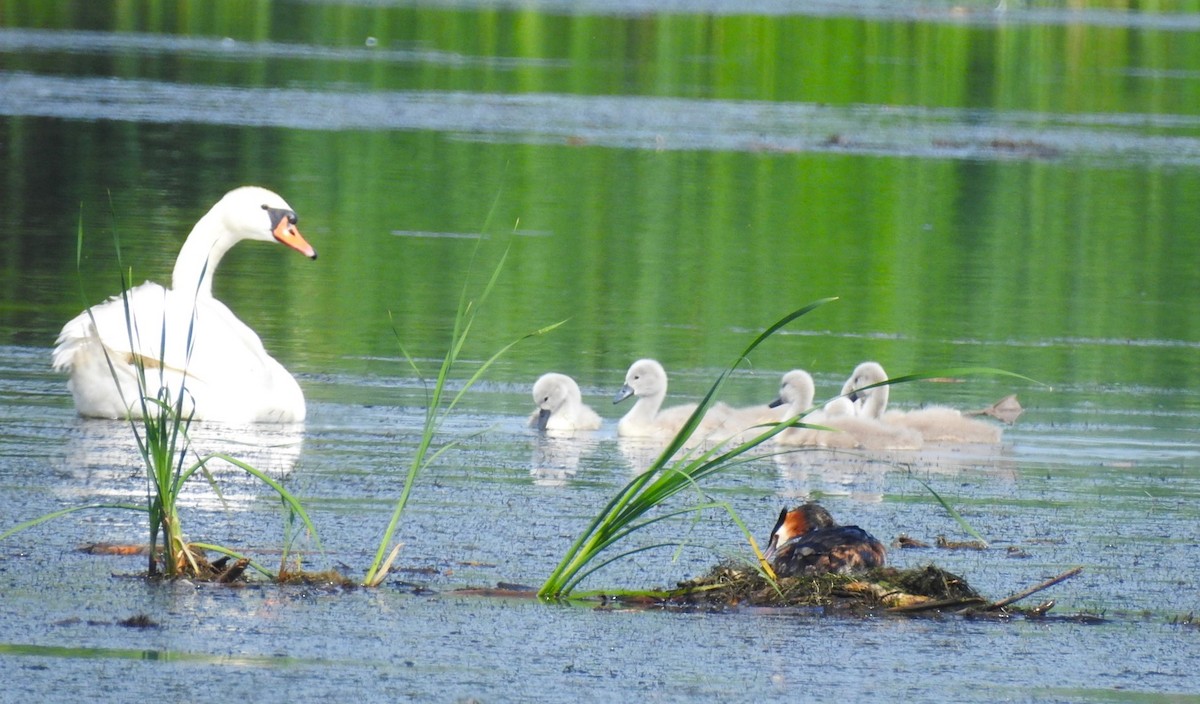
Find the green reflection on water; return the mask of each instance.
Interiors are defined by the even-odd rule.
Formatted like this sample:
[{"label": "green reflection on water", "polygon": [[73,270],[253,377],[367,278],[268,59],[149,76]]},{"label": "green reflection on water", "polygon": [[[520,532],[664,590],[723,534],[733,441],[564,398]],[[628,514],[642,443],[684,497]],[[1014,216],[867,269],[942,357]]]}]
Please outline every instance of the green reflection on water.
[{"label": "green reflection on water", "polygon": [[[613,386],[630,360],[649,355],[694,375],[675,387],[694,393],[749,335],[787,310],[826,294],[842,297],[755,355],[758,370],[808,367],[832,380],[864,358],[878,358],[895,374],[952,365],[1002,366],[1099,399],[1106,385],[1137,385],[1153,392],[1138,405],[1197,409],[1200,297],[1197,171],[1142,161],[1067,160],[996,134],[991,155],[957,158],[841,153],[837,145],[871,136],[834,131],[824,151],[611,149],[578,138],[526,144],[438,130],[342,131],[1,117],[3,179],[0,340],[45,345],[80,305],[74,290],[74,223],[80,202],[92,245],[84,279],[93,300],[115,291],[116,271],[109,241],[109,194],[134,277],[166,278],[180,242],[196,218],[229,187],[249,181],[273,187],[291,202],[322,257],[314,264],[264,246],[243,245],[223,263],[216,289],[292,370],[309,373],[375,370],[368,358],[397,356],[386,315],[391,311],[416,355],[440,355],[477,233],[487,225],[485,256],[493,256],[514,228],[511,263],[475,340],[479,357],[525,331],[569,316],[568,326],[505,360],[498,377],[522,383],[551,368],[573,373],[588,385]],[[1069,113],[1193,117],[1200,106],[1200,45],[1193,30],[1149,30],[1130,26],[882,21],[857,17],[658,15],[623,17],[513,11],[261,3],[90,3],[67,5],[7,2],[5,26],[116,31],[139,37],[232,38],[250,50],[225,56],[213,47],[28,51],[5,55],[7,70],[248,87],[301,86],[324,91],[444,91],[677,97],[962,109],[986,125],[993,110],[1028,112],[1035,126]],[[936,386],[907,397],[961,394],[984,402],[1006,385],[981,391]],[[1147,124],[1145,134],[1193,135],[1197,122]],[[755,381],[769,395],[774,379]]]}]

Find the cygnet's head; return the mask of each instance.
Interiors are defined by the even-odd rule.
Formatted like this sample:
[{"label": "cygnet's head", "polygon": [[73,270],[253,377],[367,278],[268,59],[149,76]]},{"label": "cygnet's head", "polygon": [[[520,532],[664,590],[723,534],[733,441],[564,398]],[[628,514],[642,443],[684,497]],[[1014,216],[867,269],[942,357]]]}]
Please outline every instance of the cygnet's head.
[{"label": "cygnet's head", "polygon": [[865,411],[870,415],[878,417],[887,406],[890,393],[888,385],[862,390],[865,387],[885,381],[889,379],[883,367],[879,363],[869,361],[859,364],[842,388],[842,394],[849,398],[860,414]]},{"label": "cygnet's head", "polygon": [[814,381],[809,373],[803,370],[798,369],[790,371],[783,376],[780,387],[779,397],[768,405],[773,408],[783,406],[804,410],[811,407],[815,393]]},{"label": "cygnet's head", "polygon": [[614,399],[614,403],[618,403],[630,396],[649,397],[665,395],[667,388],[667,376],[665,370],[659,362],[651,359],[643,359],[635,362],[629,369],[625,379],[625,383],[618,392]]},{"label": "cygnet's head", "polygon": [[545,430],[550,417],[555,413],[572,402],[582,403],[581,393],[577,384],[572,378],[566,375],[557,373],[547,373],[538,378],[533,387],[532,394],[535,403],[539,411],[537,426],[539,430]]}]

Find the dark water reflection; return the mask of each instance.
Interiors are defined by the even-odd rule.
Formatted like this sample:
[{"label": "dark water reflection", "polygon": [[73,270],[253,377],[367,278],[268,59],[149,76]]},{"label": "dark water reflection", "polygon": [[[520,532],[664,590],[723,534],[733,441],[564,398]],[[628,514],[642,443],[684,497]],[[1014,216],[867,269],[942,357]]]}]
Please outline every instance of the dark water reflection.
[{"label": "dark water reflection", "polygon": [[[166,279],[184,234],[219,194],[244,181],[269,185],[290,200],[322,258],[313,264],[263,246],[240,246],[223,262],[215,289],[299,379],[311,406],[304,429],[197,427],[197,448],[241,455],[281,479],[311,510],[326,552],[301,539],[311,564],[361,575],[370,561],[418,439],[425,393],[399,353],[392,327],[427,370],[442,354],[464,280],[478,290],[505,246],[510,255],[467,350],[460,379],[512,338],[567,318],[553,334],[523,343],[494,367],[445,427],[463,446],[441,458],[418,487],[402,526],[400,570],[377,592],[145,584],[140,559],[82,556],[78,543],[140,540],[145,518],[125,511],[79,514],[0,543],[0,666],[27,700],[111,692],[144,698],[202,680],[293,699],[369,690],[394,699],[577,699],[580,686],[602,699],[776,699],[823,689],[858,699],[1096,699],[1186,697],[1197,691],[1195,628],[1170,624],[1198,607],[1189,579],[1200,540],[1200,276],[1196,274],[1200,132],[1196,7],[1174,14],[1008,2],[1006,10],[942,3],[761,4],[689,3],[660,13],[642,3],[416,6],[406,4],[214,3],[201,13],[165,5],[16,3],[0,14],[0,526],[86,501],[135,500],[145,492],[125,425],[75,419],[63,379],[47,370],[56,331],[88,301],[117,292],[113,229],[135,278]],[[961,448],[879,458],[814,452],[760,459],[715,478],[704,490],[733,506],[761,540],[782,504],[814,496],[884,539],[964,537],[921,482],[944,495],[993,546],[987,551],[893,551],[896,565],[940,564],[997,598],[1081,564],[1085,573],[1049,591],[1058,612],[1103,612],[1105,625],[824,619],[809,613],[679,614],[456,598],[447,589],[502,581],[538,584],[596,510],[656,452],[615,438],[611,397],[633,358],[660,357],[677,401],[695,400],[754,333],[789,310],[829,294],[841,297],[771,339],[729,383],[726,400],[738,406],[769,401],[784,370],[808,367],[826,397],[861,359],[879,359],[893,374],[974,365],[1016,370],[1046,384],[997,377],[909,385],[894,391],[896,405],[938,401],[972,409],[1015,391],[1029,409],[998,452]],[[224,499],[199,482],[184,495],[189,534],[276,559],[289,527],[277,500],[237,472],[214,466]],[[717,513],[700,522],[661,523],[645,536],[692,546],[615,563],[593,585],[664,586],[749,550],[734,523]],[[608,424],[591,438],[538,437],[525,428],[532,380],[549,369],[571,373]],[[160,627],[131,631],[115,621],[148,613]],[[81,219],[87,248],[77,275],[74,246]]]}]

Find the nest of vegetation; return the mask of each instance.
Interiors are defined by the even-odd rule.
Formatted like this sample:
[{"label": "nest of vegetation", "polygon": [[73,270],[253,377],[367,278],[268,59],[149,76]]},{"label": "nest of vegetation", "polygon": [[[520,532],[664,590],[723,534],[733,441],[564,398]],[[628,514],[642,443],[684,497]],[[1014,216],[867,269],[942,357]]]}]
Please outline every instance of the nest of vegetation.
[{"label": "nest of vegetation", "polygon": [[904,570],[888,567],[876,569],[859,575],[821,574],[780,578],[774,584],[756,569],[723,564],[701,577],[679,583],[677,587],[659,594],[665,606],[722,608],[734,606],[810,608],[854,614],[880,613],[913,614],[923,613],[998,614],[1018,613],[1038,617],[1054,605],[1051,600],[1031,609],[1016,609],[1011,603],[1050,584],[1041,585],[1014,598],[992,602],[978,594],[963,578],[932,565]]}]

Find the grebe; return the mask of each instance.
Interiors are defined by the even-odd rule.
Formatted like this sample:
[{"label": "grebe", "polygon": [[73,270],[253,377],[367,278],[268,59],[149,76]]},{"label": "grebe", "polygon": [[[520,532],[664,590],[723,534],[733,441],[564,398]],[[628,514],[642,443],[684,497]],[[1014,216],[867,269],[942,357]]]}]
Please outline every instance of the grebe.
[{"label": "grebe", "polygon": [[765,556],[779,577],[831,573],[846,574],[881,567],[885,564],[885,548],[878,540],[857,526],[838,526],[825,508],[816,503],[809,502],[793,509],[783,509],[771,534]]}]

